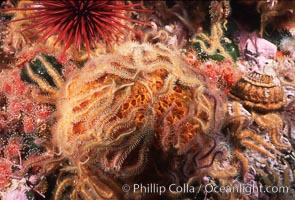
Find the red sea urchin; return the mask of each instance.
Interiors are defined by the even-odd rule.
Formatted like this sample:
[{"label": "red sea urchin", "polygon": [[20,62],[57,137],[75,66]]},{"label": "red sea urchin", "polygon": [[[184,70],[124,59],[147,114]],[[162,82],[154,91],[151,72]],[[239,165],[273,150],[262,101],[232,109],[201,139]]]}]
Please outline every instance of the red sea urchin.
[{"label": "red sea urchin", "polygon": [[129,4],[127,5],[121,1],[103,0],[48,0],[44,1],[36,0],[31,0],[32,5],[28,7],[23,7],[19,5],[18,8],[14,8],[4,9],[7,11],[33,11],[28,14],[28,16],[12,20],[7,23],[27,20],[31,20],[31,24],[21,31],[27,31],[31,29],[36,29],[36,32],[33,36],[40,34],[40,36],[37,42],[41,42],[45,41],[51,36],[56,35],[57,37],[54,44],[63,44],[65,52],[72,43],[75,48],[81,49],[81,45],[85,47],[89,55],[91,47],[97,41],[103,41],[109,44],[120,39],[120,36],[126,34],[125,30],[134,31],[121,21],[133,22],[147,25],[150,23],[143,22],[133,19],[124,16],[124,12],[128,11],[145,12],[150,12],[150,10],[135,9],[135,7],[141,4]]}]

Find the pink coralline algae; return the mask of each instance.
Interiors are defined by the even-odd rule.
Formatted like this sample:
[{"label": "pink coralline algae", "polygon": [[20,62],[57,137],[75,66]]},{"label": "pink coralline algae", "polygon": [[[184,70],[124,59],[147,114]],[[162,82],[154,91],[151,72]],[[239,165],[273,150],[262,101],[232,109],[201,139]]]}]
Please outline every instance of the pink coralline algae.
[{"label": "pink coralline algae", "polygon": [[9,192],[5,197],[4,195],[3,200],[12,200],[10,199],[19,200],[26,200],[28,199],[26,195],[23,191],[17,190],[16,190]]}]

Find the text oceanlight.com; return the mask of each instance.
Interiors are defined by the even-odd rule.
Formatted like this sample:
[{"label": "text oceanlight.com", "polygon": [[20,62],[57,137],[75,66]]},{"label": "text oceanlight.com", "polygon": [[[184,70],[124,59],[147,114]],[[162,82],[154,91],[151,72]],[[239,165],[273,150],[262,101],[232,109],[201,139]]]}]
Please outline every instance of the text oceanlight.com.
[{"label": "text oceanlight.com", "polygon": [[218,186],[210,184],[195,186],[190,185],[186,184],[181,185],[171,184],[169,186],[165,186],[154,183],[149,183],[151,184],[135,184],[131,185],[125,184],[122,187],[123,192],[137,192],[144,193],[157,194],[161,195],[167,192],[187,193],[196,194],[202,192],[200,191],[207,193],[242,193],[248,195],[258,192],[261,193],[261,192],[274,193],[288,193],[290,187],[286,186],[260,186],[248,184],[240,184],[233,186]]}]

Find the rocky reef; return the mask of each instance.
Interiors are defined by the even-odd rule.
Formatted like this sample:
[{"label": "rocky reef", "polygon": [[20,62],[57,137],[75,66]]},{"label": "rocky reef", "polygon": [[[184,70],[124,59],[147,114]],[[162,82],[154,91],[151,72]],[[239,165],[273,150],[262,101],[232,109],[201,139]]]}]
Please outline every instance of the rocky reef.
[{"label": "rocky reef", "polygon": [[72,199],[76,200],[119,199],[148,199],[247,200],[286,200],[295,198],[295,124],[295,2],[291,0],[236,1],[232,0],[192,1],[106,1],[84,0],[79,1],[63,0],[4,0],[0,7],[0,142],[0,199],[7,200]]}]

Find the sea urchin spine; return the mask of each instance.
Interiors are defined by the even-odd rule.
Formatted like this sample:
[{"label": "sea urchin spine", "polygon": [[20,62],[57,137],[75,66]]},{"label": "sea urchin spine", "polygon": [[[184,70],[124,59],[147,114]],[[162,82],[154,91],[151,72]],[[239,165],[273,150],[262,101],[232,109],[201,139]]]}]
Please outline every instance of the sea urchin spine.
[{"label": "sea urchin spine", "polygon": [[40,36],[37,42],[43,42],[52,36],[56,35],[57,37],[54,44],[64,44],[64,52],[69,48],[70,44],[79,49],[83,46],[85,47],[89,56],[92,45],[93,46],[96,41],[103,41],[109,44],[120,39],[120,36],[125,35],[127,30],[135,32],[122,21],[149,25],[149,23],[143,22],[133,19],[124,16],[124,12],[128,11],[145,12],[150,12],[150,10],[137,9],[133,8],[141,4],[125,4],[121,1],[101,0],[100,1],[94,0],[48,0],[44,1],[36,0],[31,0],[32,3],[30,7],[21,7],[19,3],[19,8],[14,8],[4,9],[4,11],[31,11],[27,17],[23,17],[19,19],[12,20],[8,23],[27,20],[31,20],[31,24],[21,31],[26,31],[32,29],[36,29],[36,33],[33,36],[40,34]]}]

